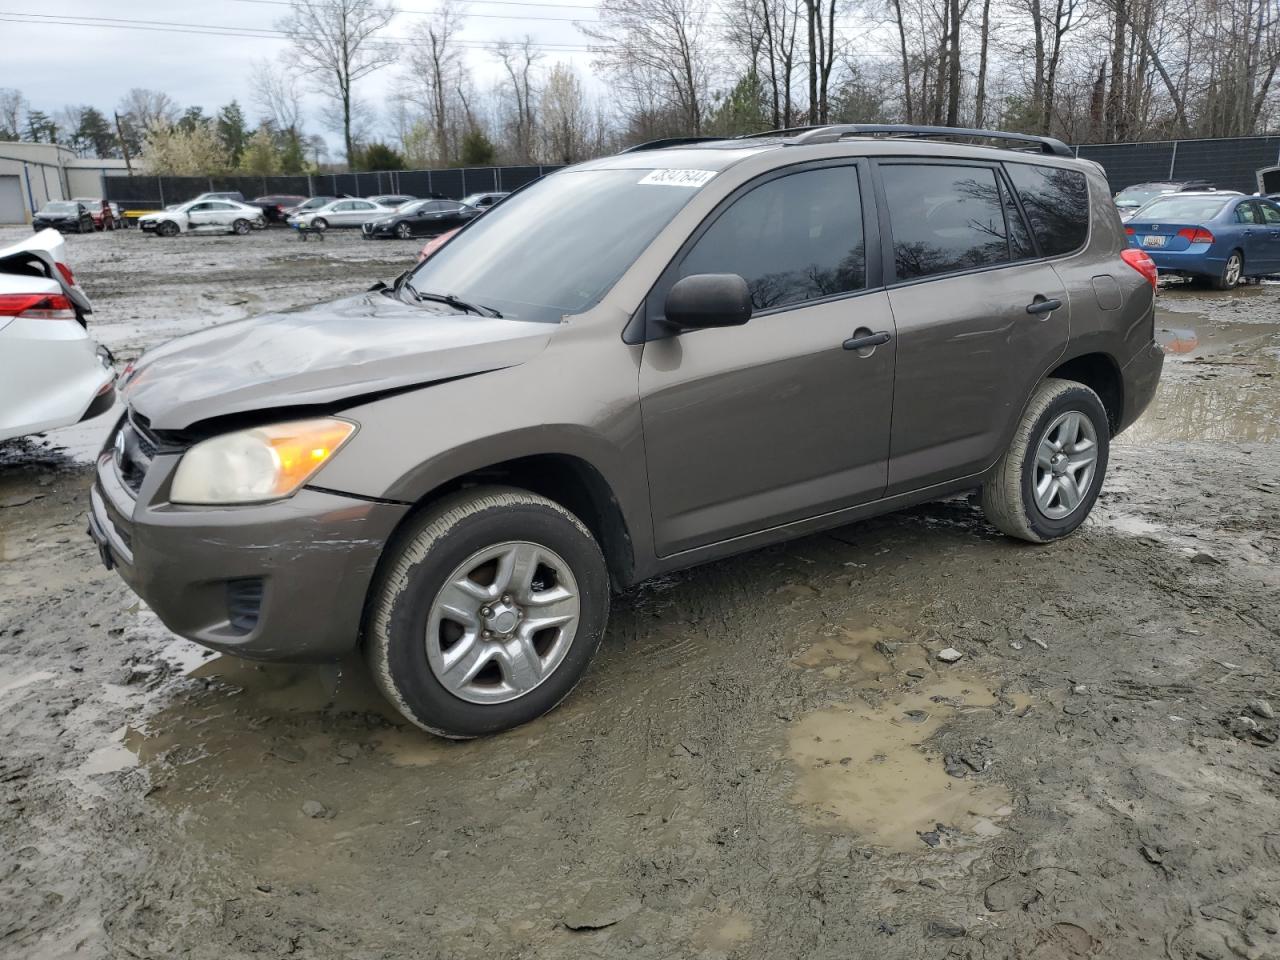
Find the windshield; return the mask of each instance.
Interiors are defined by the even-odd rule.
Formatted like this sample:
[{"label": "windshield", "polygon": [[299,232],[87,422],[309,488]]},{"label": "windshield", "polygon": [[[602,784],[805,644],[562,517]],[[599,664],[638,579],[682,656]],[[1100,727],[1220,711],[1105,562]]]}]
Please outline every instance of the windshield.
[{"label": "windshield", "polygon": [[1171,185],[1144,185],[1146,186],[1128,188],[1120,192],[1115,198],[1115,203],[1119,206],[1137,207],[1162,194],[1172,192],[1173,188]]},{"label": "windshield", "polygon": [[1197,222],[1211,219],[1221,211],[1227,202],[1225,198],[1170,195],[1152,201],[1139,212],[1138,216],[1144,220],[1171,220]]},{"label": "windshield", "polygon": [[674,185],[642,169],[571,170],[557,173],[512,196],[481,217],[420,265],[411,278],[412,287],[422,293],[449,294],[461,300],[492,307],[511,319],[557,322],[565,315],[581,312],[595,305],[668,222],[697,193],[697,186]]},{"label": "windshield", "polygon": [[67,213],[73,213],[77,212],[77,204],[72,202],[67,202],[51,202],[47,203],[41,212],[62,214]]}]

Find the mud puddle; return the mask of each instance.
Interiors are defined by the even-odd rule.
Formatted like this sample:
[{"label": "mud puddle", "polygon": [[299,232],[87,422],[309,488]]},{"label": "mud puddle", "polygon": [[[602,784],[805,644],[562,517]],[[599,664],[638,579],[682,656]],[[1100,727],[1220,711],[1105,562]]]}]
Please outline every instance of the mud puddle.
[{"label": "mud puddle", "polygon": [[[1173,441],[1209,440],[1245,442],[1268,442],[1280,437],[1280,323],[1247,315],[1224,318],[1221,310],[1211,314],[1169,309],[1171,298],[1162,295],[1157,315],[1156,337],[1167,353],[1164,371],[1155,398],[1145,414],[1118,442],[1144,446]],[[1265,297],[1264,303],[1276,298],[1271,291],[1260,287],[1255,297]],[[1192,296],[1186,294],[1185,300],[1196,303]]]},{"label": "mud puddle", "polygon": [[930,683],[876,707],[853,705],[819,711],[800,719],[790,735],[788,753],[801,772],[795,800],[817,811],[816,823],[850,829],[868,841],[900,851],[923,851],[922,839],[931,846],[978,841],[1002,834],[999,822],[1013,813],[1011,795],[1003,786],[952,777],[944,770],[944,757],[929,753],[923,743],[950,717],[968,711],[995,707],[996,699],[975,682],[949,678]]}]

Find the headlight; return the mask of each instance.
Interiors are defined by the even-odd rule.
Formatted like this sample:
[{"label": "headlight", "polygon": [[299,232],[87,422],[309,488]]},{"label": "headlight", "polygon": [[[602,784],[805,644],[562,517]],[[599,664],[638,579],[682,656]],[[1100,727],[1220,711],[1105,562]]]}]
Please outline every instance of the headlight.
[{"label": "headlight", "polygon": [[340,449],[356,430],[356,424],[336,418],[320,418],[264,426],[222,435],[196,444],[183,455],[171,484],[170,501],[184,504],[227,504],[269,501],[289,496],[310,479],[330,457]]}]

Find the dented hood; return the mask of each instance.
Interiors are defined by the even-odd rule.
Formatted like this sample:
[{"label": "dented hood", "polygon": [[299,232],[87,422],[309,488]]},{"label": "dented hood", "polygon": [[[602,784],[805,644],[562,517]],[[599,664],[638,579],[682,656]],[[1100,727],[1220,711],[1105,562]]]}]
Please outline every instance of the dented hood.
[{"label": "dented hood", "polygon": [[159,430],[181,430],[208,418],[277,407],[328,404],[388,390],[401,389],[518,365],[542,351],[556,325],[438,311],[433,304],[411,305],[375,291],[333,302],[229,323],[171,341],[138,359],[123,388],[124,400]]}]

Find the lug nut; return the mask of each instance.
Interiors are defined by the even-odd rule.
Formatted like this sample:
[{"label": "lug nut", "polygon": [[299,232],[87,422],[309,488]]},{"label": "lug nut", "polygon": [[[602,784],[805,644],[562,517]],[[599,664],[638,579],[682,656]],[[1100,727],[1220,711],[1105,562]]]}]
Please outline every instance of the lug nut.
[{"label": "lug nut", "polygon": [[491,608],[487,607],[482,607],[481,611],[481,615],[487,617],[491,615]]}]

